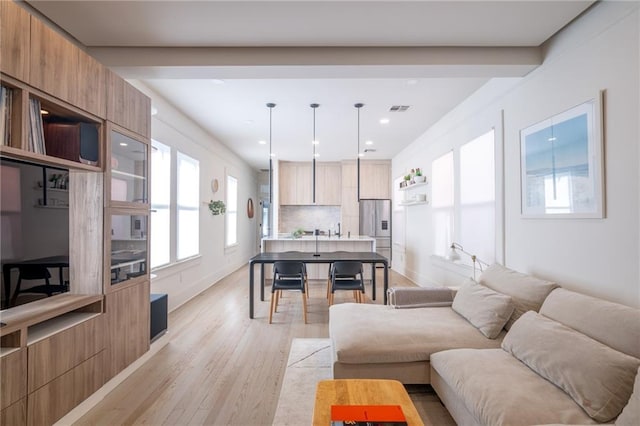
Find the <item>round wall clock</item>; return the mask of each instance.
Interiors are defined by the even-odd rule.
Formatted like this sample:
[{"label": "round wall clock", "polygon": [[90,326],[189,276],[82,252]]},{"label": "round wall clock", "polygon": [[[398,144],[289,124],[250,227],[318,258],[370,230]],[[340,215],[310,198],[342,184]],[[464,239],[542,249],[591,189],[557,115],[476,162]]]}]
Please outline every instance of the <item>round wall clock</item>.
[{"label": "round wall clock", "polygon": [[253,202],[251,198],[249,198],[247,204],[247,212],[248,218],[253,218],[254,216],[254,207]]},{"label": "round wall clock", "polygon": [[215,193],[217,192],[219,188],[219,184],[217,179],[214,178],[211,182],[211,189],[213,193]]}]

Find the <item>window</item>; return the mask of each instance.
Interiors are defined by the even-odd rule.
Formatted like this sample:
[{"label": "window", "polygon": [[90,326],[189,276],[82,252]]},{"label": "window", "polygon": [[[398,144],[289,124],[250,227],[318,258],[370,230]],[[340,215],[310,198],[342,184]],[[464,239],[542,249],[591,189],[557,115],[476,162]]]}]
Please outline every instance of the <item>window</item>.
[{"label": "window", "polygon": [[[454,241],[462,245],[465,250],[478,256],[483,262],[492,263],[495,259],[495,243],[496,237],[495,214],[495,154],[494,131],[492,130],[468,142],[432,162],[432,195],[434,243],[434,254],[446,257],[450,244]],[[462,258],[466,262],[471,260]]]},{"label": "window", "polygon": [[199,162],[196,160],[182,153],[178,152],[177,157],[177,253],[177,259],[180,260],[199,254]]},{"label": "window", "polygon": [[227,174],[226,197],[226,246],[228,247],[237,244],[237,203],[238,186],[237,179]]},{"label": "window", "polygon": [[167,145],[152,139],[151,170],[151,208],[152,212],[150,234],[151,242],[150,265],[152,269],[163,266],[198,255],[199,251],[199,162]]},{"label": "window", "polygon": [[453,152],[450,152],[433,161],[432,166],[432,209],[434,237],[434,254],[442,256],[446,255],[453,238],[454,212],[454,177]]},{"label": "window", "polygon": [[150,264],[152,268],[170,263],[170,225],[171,189],[171,156],[170,147],[154,140],[152,142],[153,149],[151,156],[151,177],[150,181],[151,191],[151,208],[152,212],[151,229],[151,239],[152,243],[150,257]]}]

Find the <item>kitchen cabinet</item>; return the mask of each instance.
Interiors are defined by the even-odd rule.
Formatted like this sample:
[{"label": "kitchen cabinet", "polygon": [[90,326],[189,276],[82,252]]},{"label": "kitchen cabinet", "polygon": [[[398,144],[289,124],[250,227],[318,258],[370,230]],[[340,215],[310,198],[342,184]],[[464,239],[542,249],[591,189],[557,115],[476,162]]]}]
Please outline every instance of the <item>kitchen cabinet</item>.
[{"label": "kitchen cabinet", "polygon": [[313,177],[312,162],[280,162],[279,167],[279,175],[280,205],[332,205],[337,206],[341,204],[341,190],[342,184],[340,163],[320,162],[316,162],[316,203],[313,202]]},{"label": "kitchen cabinet", "polygon": [[0,21],[2,24],[0,27],[0,52],[2,52],[2,59],[0,62],[0,71],[21,81],[28,81],[30,42],[30,14],[13,2],[9,1],[2,1],[0,4]]},{"label": "kitchen cabinet", "polygon": [[342,191],[342,181],[341,177],[342,173],[340,163],[324,163],[316,162],[316,205],[332,205],[337,206],[341,205]]},{"label": "kitchen cabinet", "polygon": [[360,199],[390,199],[391,195],[390,190],[391,186],[390,169],[391,169],[389,161],[361,161],[360,172]]}]

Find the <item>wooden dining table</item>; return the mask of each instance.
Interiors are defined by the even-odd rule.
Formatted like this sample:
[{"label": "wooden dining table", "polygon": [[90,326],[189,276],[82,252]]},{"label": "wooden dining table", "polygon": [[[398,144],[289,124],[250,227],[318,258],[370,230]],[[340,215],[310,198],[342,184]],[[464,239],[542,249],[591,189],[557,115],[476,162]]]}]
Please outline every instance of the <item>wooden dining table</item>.
[{"label": "wooden dining table", "polygon": [[260,300],[264,302],[265,268],[265,264],[272,264],[279,261],[297,261],[305,263],[325,263],[329,264],[338,261],[355,261],[370,264],[372,269],[372,299],[376,300],[376,278],[375,269],[376,265],[382,265],[384,270],[384,304],[387,304],[388,274],[388,270],[389,266],[387,258],[375,252],[342,252],[263,252],[256,255],[249,260],[249,317],[254,319],[254,271],[256,263],[260,265]]}]

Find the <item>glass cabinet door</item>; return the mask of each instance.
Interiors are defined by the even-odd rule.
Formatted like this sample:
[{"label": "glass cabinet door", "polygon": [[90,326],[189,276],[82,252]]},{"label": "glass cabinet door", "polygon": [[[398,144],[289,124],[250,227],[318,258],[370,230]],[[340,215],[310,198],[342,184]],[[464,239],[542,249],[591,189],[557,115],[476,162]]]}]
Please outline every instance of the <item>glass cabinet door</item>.
[{"label": "glass cabinet door", "polygon": [[111,217],[111,264],[110,269],[112,285],[137,277],[147,274],[147,259],[148,216],[144,215],[126,214],[113,214]]},{"label": "glass cabinet door", "polygon": [[148,203],[147,182],[147,155],[148,145],[115,131],[111,131],[111,157],[110,161],[111,173],[111,200],[116,201],[136,203]]}]

